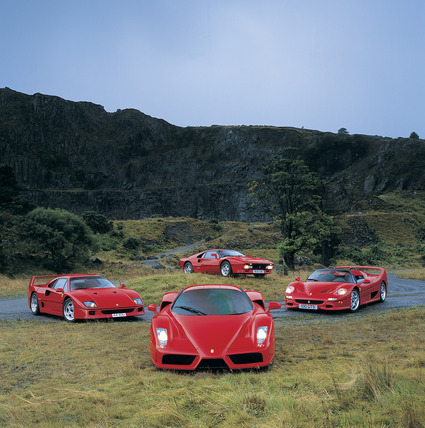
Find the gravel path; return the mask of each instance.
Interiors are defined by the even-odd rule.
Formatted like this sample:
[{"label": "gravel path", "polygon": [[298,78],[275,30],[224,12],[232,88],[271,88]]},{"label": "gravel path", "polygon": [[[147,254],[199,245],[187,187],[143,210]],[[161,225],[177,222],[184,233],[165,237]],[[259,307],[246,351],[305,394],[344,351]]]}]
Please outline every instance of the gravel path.
[{"label": "gravel path", "polygon": [[[272,311],[273,316],[276,320],[283,319],[314,320],[326,320],[335,321],[349,317],[355,317],[369,315],[401,308],[423,305],[425,305],[425,281],[398,278],[395,274],[389,274],[389,290],[387,298],[384,303],[376,303],[363,306],[354,314],[343,312],[323,312],[296,310],[287,310],[283,305],[283,301],[279,301],[282,305],[282,309]],[[19,297],[21,298],[4,299],[0,299],[0,319],[13,320],[34,320],[42,322],[65,322],[60,318],[47,315],[34,316],[28,306],[27,297]],[[145,316],[135,317],[135,321],[149,322],[154,313],[146,310]]]}]

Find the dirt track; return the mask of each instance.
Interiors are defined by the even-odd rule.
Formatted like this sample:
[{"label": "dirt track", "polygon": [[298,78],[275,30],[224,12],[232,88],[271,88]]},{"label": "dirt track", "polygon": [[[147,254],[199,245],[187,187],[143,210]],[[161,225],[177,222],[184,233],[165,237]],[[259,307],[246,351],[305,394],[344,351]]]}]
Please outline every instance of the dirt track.
[{"label": "dirt track", "polygon": [[[425,305],[425,281],[413,280],[399,278],[393,274],[389,274],[389,290],[387,298],[385,302],[381,303],[370,304],[362,307],[354,314],[343,312],[320,312],[312,311],[288,310],[283,307],[272,312],[274,319],[288,318],[307,319],[334,320],[338,320],[345,317],[362,316],[407,307]],[[47,315],[34,316],[28,307],[27,296],[23,297],[10,299],[0,299],[0,319],[15,320],[33,320],[41,322],[65,322],[60,318]],[[147,310],[145,315],[135,319],[139,321],[149,321],[152,317],[152,313]]]}]

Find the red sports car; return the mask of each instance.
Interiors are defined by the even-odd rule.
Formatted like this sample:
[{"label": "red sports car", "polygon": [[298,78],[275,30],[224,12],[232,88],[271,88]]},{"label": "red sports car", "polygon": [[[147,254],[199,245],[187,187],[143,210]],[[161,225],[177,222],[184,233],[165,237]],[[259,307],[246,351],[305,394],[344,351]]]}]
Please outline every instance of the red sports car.
[{"label": "red sports car", "polygon": [[247,256],[237,251],[221,249],[216,249],[202,252],[189,257],[180,259],[180,266],[185,273],[197,272],[211,274],[220,274],[225,277],[235,274],[253,274],[257,277],[262,277],[266,274],[271,274],[273,267],[273,263],[268,260],[256,257]]},{"label": "red sports car", "polygon": [[28,305],[35,316],[41,313],[63,316],[66,321],[72,322],[78,319],[89,319],[112,318],[138,316],[144,314],[144,304],[140,295],[135,290],[125,289],[124,283],[119,289],[104,277],[96,275],[70,274],[72,275],[47,275],[33,276],[30,281],[28,293]]},{"label": "red sports car", "polygon": [[272,309],[279,309],[281,305],[275,302],[269,302],[267,310],[261,293],[254,291],[243,291],[238,287],[230,285],[194,285],[186,288],[179,293],[175,292],[167,293],[163,296],[159,311],[154,303],[147,308],[155,313],[151,323],[150,344],[151,359],[157,368],[183,370],[208,369],[240,369],[264,367],[270,365],[274,357],[275,345],[273,317],[268,313]]},{"label": "red sports car", "polygon": [[291,282],[287,287],[285,294],[285,304],[286,308],[295,308],[313,310],[348,310],[355,312],[362,305],[372,302],[383,302],[386,298],[388,290],[388,281],[385,269],[377,267],[368,267],[356,266],[354,267],[331,267],[317,270],[310,275],[304,282],[298,277],[295,282]]}]

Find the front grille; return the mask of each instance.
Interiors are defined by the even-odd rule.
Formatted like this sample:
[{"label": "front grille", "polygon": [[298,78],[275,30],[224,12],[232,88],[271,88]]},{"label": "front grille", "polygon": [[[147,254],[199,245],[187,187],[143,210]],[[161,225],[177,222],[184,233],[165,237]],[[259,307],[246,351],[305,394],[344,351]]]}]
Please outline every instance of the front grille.
[{"label": "front grille", "polygon": [[258,264],[254,263],[256,264],[252,264],[252,269],[255,270],[266,270],[267,264]]},{"label": "front grille", "polygon": [[121,309],[103,310],[100,312],[103,314],[108,314],[125,313],[130,313],[134,311],[133,307],[128,309]]},{"label": "front grille", "polygon": [[197,368],[200,369],[226,369],[230,368],[228,366],[223,359],[202,359]]},{"label": "front grille", "polygon": [[246,364],[259,363],[263,362],[263,357],[261,353],[247,353],[243,354],[237,354],[229,355],[230,358],[234,364]]},{"label": "front grille", "polygon": [[303,304],[322,304],[325,302],[322,300],[311,300],[295,299],[296,303]]},{"label": "front grille", "polygon": [[196,357],[197,356],[189,355],[169,354],[167,354],[162,357],[162,364],[177,365],[191,365]]}]

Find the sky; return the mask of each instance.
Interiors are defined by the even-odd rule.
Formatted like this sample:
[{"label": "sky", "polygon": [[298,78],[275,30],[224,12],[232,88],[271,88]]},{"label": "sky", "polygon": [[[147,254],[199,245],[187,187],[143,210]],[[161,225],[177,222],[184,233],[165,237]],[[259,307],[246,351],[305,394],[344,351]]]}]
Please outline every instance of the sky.
[{"label": "sky", "polygon": [[284,126],[334,132],[345,127],[349,133],[407,138],[413,131],[425,140],[425,0],[100,0],[0,0],[0,86],[28,94],[41,93],[75,101],[87,101],[102,105],[110,113],[119,109],[134,108],[146,114],[179,126],[248,125]]}]

